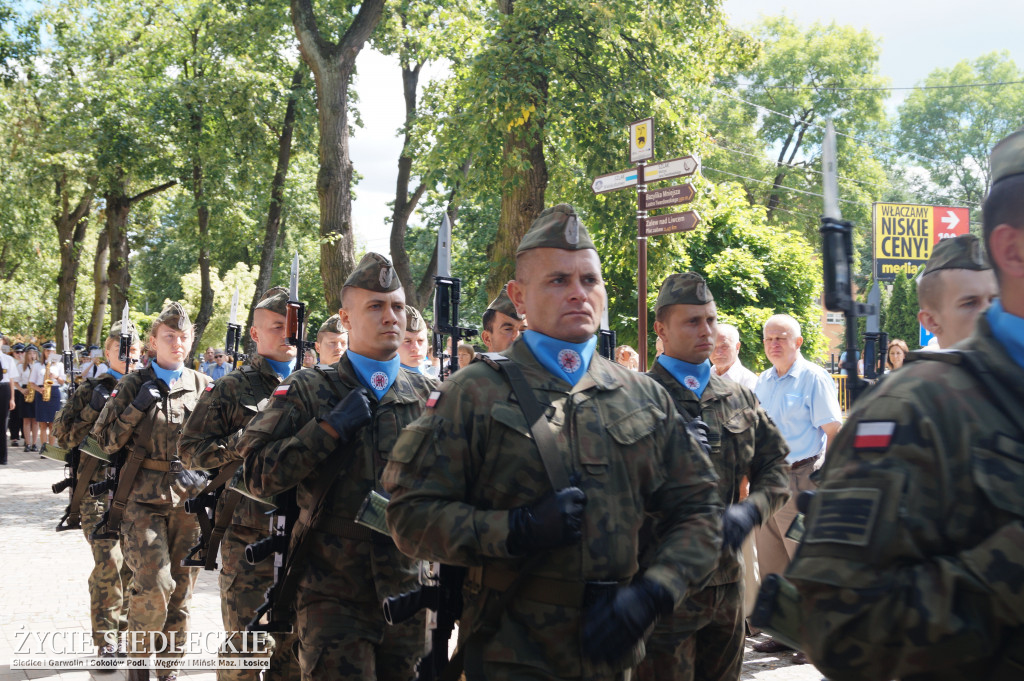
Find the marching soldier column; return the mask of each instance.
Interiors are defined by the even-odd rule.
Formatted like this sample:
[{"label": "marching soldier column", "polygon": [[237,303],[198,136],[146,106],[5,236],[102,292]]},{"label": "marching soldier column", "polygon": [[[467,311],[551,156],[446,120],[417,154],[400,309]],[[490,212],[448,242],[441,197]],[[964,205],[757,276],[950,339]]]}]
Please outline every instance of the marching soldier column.
[{"label": "marching soldier column", "polygon": [[[267,589],[273,585],[273,562],[266,560],[253,565],[246,560],[246,546],[269,536],[268,506],[224,487],[243,462],[238,442],[244,428],[266,405],[273,391],[294,369],[297,347],[289,343],[286,322],[288,290],[276,286],[265,293],[256,307],[250,332],[257,350],[247,363],[207,386],[182,432],[177,448],[183,464],[192,469],[215,471],[216,475],[209,493],[218,495],[211,534],[199,555],[208,569],[215,569],[219,546],[223,563],[219,576],[222,616],[226,632],[243,632],[258,607],[263,603]],[[292,650],[292,637],[283,634],[275,639],[269,670],[263,678],[267,681],[299,678],[298,669]],[[258,669],[218,669],[218,679],[255,681],[260,677]],[[231,645],[238,650],[244,649],[244,641],[234,640]]]},{"label": "marching soldier column", "polygon": [[384,621],[381,600],[417,588],[420,564],[400,553],[391,539],[353,521],[362,503],[372,490],[380,490],[380,476],[401,430],[420,414],[432,387],[429,378],[401,369],[397,352],[406,328],[404,291],[392,266],[382,255],[367,253],[343,286],[340,322],[349,335],[349,348],[334,366],[300,371],[278,385],[265,409],[250,421],[237,446],[244,458],[243,477],[250,493],[269,497],[295,488],[300,513],[290,543],[284,580],[275,609],[294,607],[297,626],[299,663],[303,679],[382,679],[408,681],[426,645],[426,626],[422,615],[390,628]]},{"label": "marching soldier column", "polygon": [[[78,499],[79,509],[69,508],[70,515],[80,514],[81,527],[93,553],[94,565],[88,580],[93,642],[103,658],[115,657],[118,652],[118,634],[127,630],[128,594],[132,573],[124,558],[119,537],[105,538],[93,535],[108,509],[108,495],[95,497],[76,490],[72,494],[72,506]],[[117,384],[134,366],[140,351],[139,337],[132,324],[122,330],[122,322],[116,322],[111,326],[104,348],[108,371],[93,378],[84,378],[55,419],[53,431],[59,446],[66,450],[79,447],[84,443]],[[79,456],[78,485],[99,484],[106,477],[106,467],[87,453]],[[122,332],[130,338],[129,361],[119,360],[119,345]]]}]

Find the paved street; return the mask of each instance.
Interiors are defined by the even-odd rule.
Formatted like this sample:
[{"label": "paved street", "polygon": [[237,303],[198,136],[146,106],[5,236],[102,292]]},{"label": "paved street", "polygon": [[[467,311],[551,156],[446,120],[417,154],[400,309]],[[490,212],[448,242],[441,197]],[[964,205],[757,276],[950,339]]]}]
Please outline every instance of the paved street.
[{"label": "paved street", "polygon": [[[89,631],[87,576],[91,566],[91,554],[81,531],[55,532],[54,528],[68,500],[67,494],[53,495],[49,486],[63,478],[60,464],[33,453],[23,453],[20,447],[11,449],[8,466],[0,466],[0,532],[4,555],[4,574],[0,596],[0,681],[52,678],[67,681],[118,681],[124,672],[107,673],[37,669],[28,670],[10,669],[11,656],[24,631],[80,632],[87,636]],[[789,664],[790,656],[761,655],[751,652],[749,644],[742,678],[763,681],[818,681],[822,677],[810,665],[796,666]],[[216,573],[201,571],[192,607],[192,630],[204,632],[221,631]],[[214,681],[215,673],[211,671],[184,671],[180,674],[191,681]]]}]

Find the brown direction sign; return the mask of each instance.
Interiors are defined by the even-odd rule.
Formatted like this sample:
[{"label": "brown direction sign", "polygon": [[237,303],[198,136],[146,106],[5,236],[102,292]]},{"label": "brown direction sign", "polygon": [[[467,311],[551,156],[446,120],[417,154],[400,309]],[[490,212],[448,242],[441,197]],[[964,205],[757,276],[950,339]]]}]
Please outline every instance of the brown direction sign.
[{"label": "brown direction sign", "polygon": [[694,199],[695,193],[694,189],[692,185],[688,184],[674,185],[654,190],[650,190],[640,195],[642,196],[640,210],[649,210],[688,203]]},{"label": "brown direction sign", "polygon": [[644,236],[651,236],[692,230],[700,223],[700,217],[696,211],[687,211],[685,212],[649,217],[645,218]]}]

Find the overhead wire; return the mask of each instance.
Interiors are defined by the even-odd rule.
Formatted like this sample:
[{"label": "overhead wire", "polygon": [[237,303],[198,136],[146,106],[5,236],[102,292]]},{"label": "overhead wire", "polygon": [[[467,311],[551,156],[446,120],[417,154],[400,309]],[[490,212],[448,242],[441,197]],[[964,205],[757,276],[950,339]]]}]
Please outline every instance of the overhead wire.
[{"label": "overhead wire", "polygon": [[[776,185],[771,182],[737,174],[717,169],[702,165],[702,170],[708,170],[740,179],[751,181],[756,183],[770,185],[778,189],[817,197],[824,198],[823,194],[808,191],[780,185]],[[839,198],[838,201],[854,205],[866,206],[871,207],[871,203]]]},{"label": "overhead wire", "polygon": [[1024,84],[1024,81],[1002,81],[998,82],[945,85],[931,85],[896,87],[868,86],[842,87],[834,87],[826,85],[816,86],[763,85],[752,83],[737,83],[741,86],[758,88],[765,90],[823,90],[846,91],[896,91],[919,90],[952,89],[957,89],[983,87],[991,87]]}]

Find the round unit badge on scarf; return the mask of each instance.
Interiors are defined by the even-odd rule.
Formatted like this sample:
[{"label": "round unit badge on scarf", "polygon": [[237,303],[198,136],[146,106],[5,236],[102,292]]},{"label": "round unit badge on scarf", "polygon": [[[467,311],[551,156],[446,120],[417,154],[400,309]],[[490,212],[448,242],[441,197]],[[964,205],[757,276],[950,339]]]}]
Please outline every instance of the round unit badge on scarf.
[{"label": "round unit badge on scarf", "polygon": [[559,351],[557,355],[557,361],[560,368],[564,371],[571,374],[577,371],[582,366],[582,360],[580,354],[574,350],[566,348]]},{"label": "round unit badge on scarf", "polygon": [[388,376],[389,375],[382,371],[377,371],[372,374],[370,378],[371,387],[378,391],[383,391],[387,389],[390,381]]},{"label": "round unit badge on scarf", "polygon": [[700,382],[695,376],[689,375],[684,378],[683,383],[685,387],[695,392],[702,386]]}]

